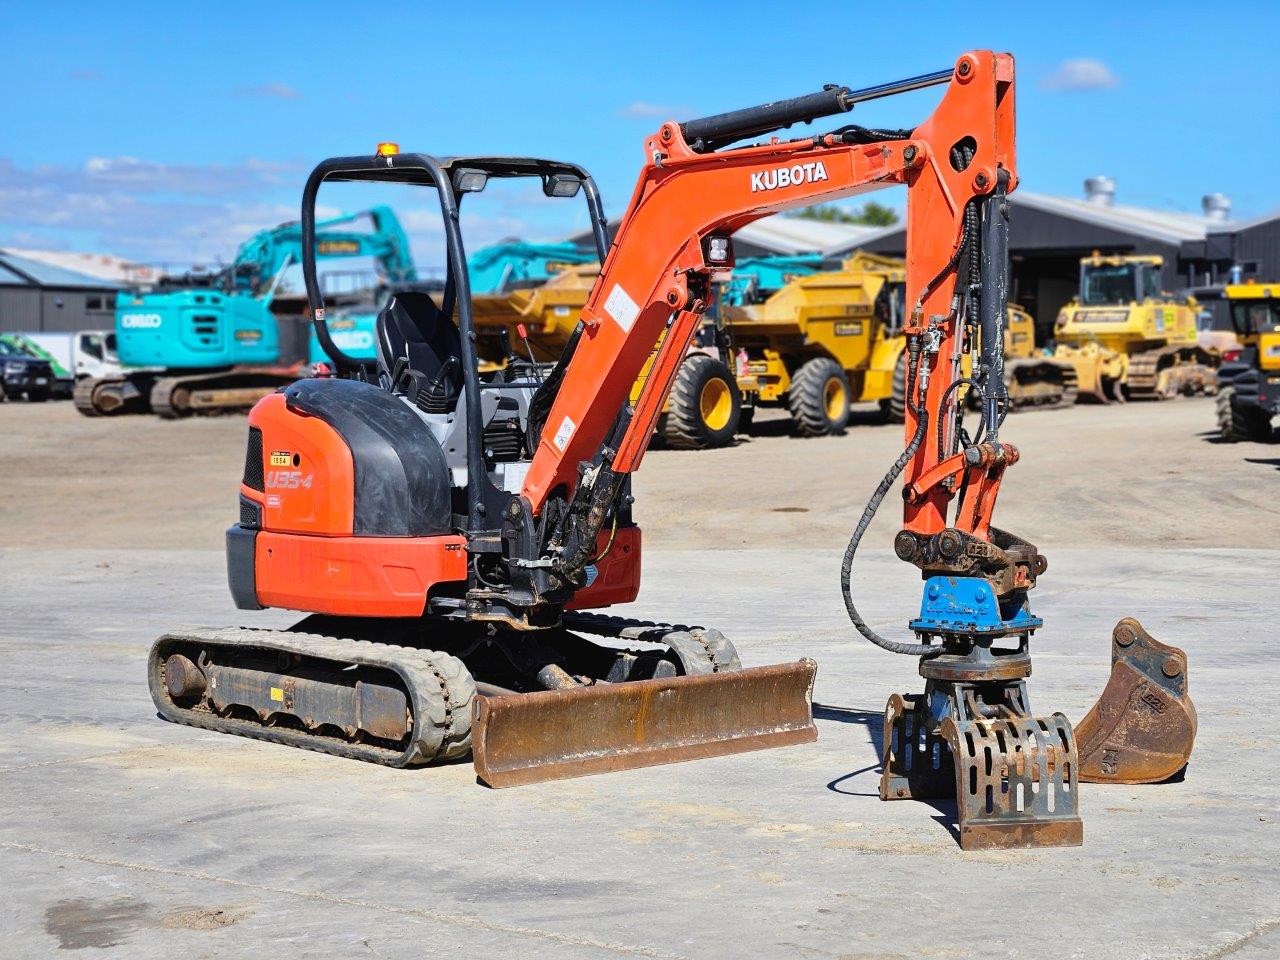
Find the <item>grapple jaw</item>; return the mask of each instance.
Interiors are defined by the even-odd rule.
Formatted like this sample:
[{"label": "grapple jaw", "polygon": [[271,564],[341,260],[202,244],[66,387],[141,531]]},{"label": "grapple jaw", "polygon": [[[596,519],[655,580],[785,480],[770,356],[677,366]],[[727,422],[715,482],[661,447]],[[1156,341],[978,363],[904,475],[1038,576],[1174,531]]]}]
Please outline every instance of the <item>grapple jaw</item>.
[{"label": "grapple jaw", "polygon": [[477,697],[473,718],[472,739],[475,769],[479,780],[492,787],[505,787],[804,743],[818,738],[812,715],[812,692],[816,669],[814,660],[805,659],[795,663],[619,683],[596,683],[589,686],[505,696]]},{"label": "grapple jaw", "polygon": [[1088,782],[1137,784],[1162,782],[1174,776],[1188,764],[1198,726],[1196,712],[1188,692],[1186,652],[1153,639],[1136,619],[1128,618],[1119,621],[1113,632],[1111,676],[1099,700],[1075,728],[1080,754],[1080,780]]},{"label": "grapple jaw", "polygon": [[1081,845],[1084,831],[1079,815],[1076,747],[1069,721],[1061,714],[1038,718],[1028,713],[1024,684],[1017,682],[976,686],[929,683],[925,695],[892,695],[885,711],[884,756],[880,793],[882,800],[956,797],[960,847],[965,850]]}]

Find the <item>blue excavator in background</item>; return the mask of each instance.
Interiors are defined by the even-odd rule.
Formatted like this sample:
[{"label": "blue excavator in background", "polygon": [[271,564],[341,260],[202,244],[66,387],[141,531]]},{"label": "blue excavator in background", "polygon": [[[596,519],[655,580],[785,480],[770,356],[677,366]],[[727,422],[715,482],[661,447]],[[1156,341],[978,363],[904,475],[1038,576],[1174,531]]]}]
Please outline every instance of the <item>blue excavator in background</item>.
[{"label": "blue excavator in background", "polygon": [[[170,418],[251,408],[258,399],[299,378],[304,356],[290,357],[282,341],[280,324],[305,319],[300,309],[296,316],[278,308],[277,297],[286,269],[301,263],[301,228],[295,221],[256,234],[240,247],[233,263],[222,271],[165,278],[153,289],[119,296],[115,324],[118,354],[125,369],[120,375],[86,379],[77,385],[74,397],[78,411],[88,416],[151,412]],[[316,256],[323,259],[370,257],[376,262],[379,286],[402,287],[418,281],[406,234],[392,210],[384,205],[317,223]],[[351,312],[353,347],[360,338],[360,322],[371,328],[373,314]],[[371,229],[354,229],[352,225],[367,219]]]}]

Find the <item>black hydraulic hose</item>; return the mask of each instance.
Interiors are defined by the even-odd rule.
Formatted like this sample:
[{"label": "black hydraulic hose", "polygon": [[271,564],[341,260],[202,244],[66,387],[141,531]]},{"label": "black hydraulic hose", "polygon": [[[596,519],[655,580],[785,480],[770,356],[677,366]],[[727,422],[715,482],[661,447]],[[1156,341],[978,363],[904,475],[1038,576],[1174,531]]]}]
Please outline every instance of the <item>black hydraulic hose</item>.
[{"label": "black hydraulic hose", "polygon": [[[928,426],[924,400],[913,401],[919,366],[922,361],[922,344],[918,336],[908,341],[908,372],[905,401],[911,408],[917,419],[915,432],[903,451],[882,479],[868,502],[849,542],[843,558],[841,572],[841,588],[846,610],[851,621],[860,634],[871,643],[891,653],[917,657],[934,656],[941,652],[940,648],[931,644],[896,641],[883,637],[870,627],[857,610],[851,591],[851,573],[853,561],[862,539],[883,500],[924,441]],[[913,309],[913,314],[919,315],[924,302],[949,273],[954,271],[970,247],[977,228],[976,218],[969,216],[970,210],[966,208],[960,242],[946,265],[924,288]],[[957,295],[953,295],[952,318],[958,314]]]},{"label": "black hydraulic hose", "polygon": [[917,418],[915,433],[901,454],[880,482],[866,506],[844,553],[841,571],[841,586],[845,607],[851,621],[860,634],[874,645],[892,653],[913,656],[933,656],[940,652],[940,648],[927,644],[896,641],[882,636],[869,626],[856,608],[851,591],[851,573],[853,561],[863,536],[873,519],[882,501],[923,442],[928,423],[922,405],[911,404],[920,358],[920,348],[918,339],[909,348],[908,381],[906,387],[906,398]]}]

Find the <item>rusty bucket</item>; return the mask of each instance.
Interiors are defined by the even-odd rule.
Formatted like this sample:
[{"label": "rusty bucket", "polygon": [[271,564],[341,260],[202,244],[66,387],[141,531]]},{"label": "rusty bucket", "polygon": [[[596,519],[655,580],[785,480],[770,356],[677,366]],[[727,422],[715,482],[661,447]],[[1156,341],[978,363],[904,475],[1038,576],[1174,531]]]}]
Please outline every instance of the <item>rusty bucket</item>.
[{"label": "rusty bucket", "polygon": [[1197,714],[1188,692],[1187,656],[1181,649],[1160,643],[1151,637],[1136,619],[1128,618],[1119,621],[1113,632],[1111,677],[1100,699],[1075,728],[1080,757],[1079,779],[1085,782],[1139,784],[1166,781],[1183,769],[1189,760],[1197,730]]}]

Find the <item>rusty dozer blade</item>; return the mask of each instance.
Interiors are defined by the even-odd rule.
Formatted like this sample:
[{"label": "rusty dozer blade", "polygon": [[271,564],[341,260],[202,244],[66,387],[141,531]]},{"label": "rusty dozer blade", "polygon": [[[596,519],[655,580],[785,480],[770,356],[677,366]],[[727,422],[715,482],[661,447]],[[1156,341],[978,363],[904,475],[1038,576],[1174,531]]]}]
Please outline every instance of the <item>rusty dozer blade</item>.
[{"label": "rusty dozer blade", "polygon": [[1113,632],[1111,676],[1099,700],[1075,728],[1080,754],[1080,780],[1086,782],[1136,784],[1161,782],[1172,777],[1187,765],[1197,730],[1197,714],[1188,692],[1186,652],[1154,640],[1134,618],[1120,620]]},{"label": "rusty dozer blade", "polygon": [[505,787],[791,745],[815,740],[818,734],[812,718],[812,691],[817,663],[805,658],[798,662],[714,673],[620,683],[601,683],[577,688],[477,698],[473,726],[473,753],[477,777],[490,787]]}]

